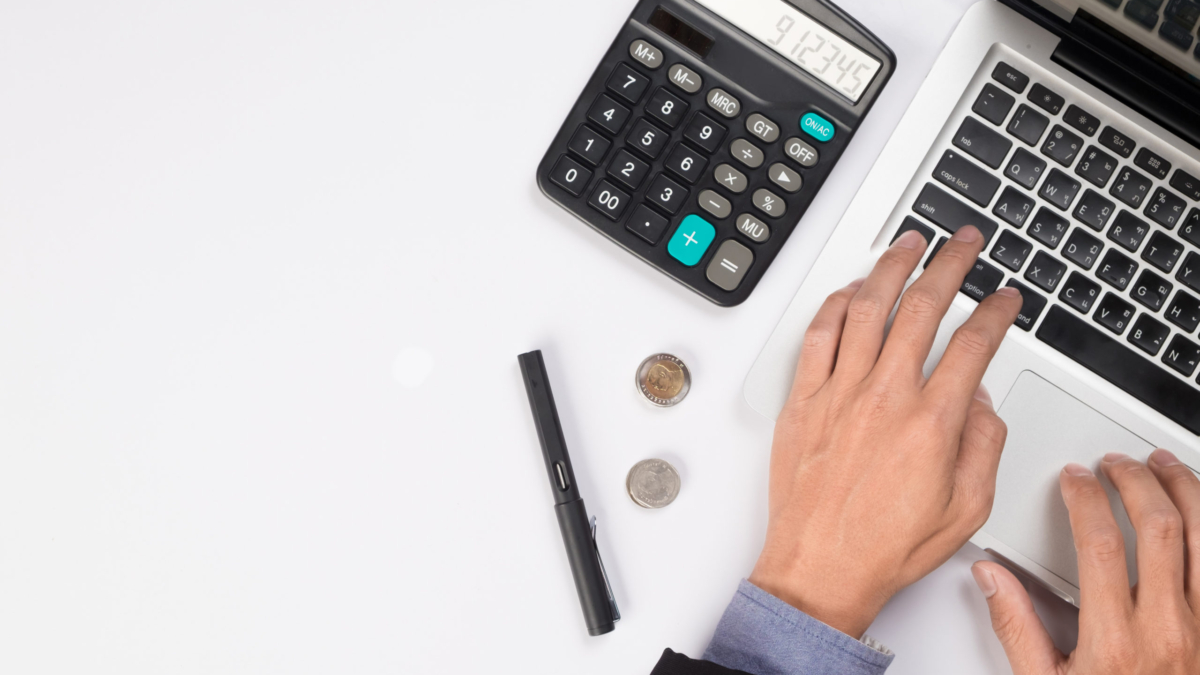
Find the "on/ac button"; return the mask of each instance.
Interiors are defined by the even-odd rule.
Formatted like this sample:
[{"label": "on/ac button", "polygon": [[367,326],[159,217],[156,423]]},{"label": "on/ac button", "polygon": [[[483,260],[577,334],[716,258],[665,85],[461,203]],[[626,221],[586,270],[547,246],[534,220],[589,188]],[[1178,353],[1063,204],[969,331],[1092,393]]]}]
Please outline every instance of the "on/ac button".
[{"label": "on/ac button", "polygon": [[829,121],[816,113],[810,112],[802,116],[799,125],[802,130],[820,142],[827,142],[833,139],[835,134],[835,126]]}]

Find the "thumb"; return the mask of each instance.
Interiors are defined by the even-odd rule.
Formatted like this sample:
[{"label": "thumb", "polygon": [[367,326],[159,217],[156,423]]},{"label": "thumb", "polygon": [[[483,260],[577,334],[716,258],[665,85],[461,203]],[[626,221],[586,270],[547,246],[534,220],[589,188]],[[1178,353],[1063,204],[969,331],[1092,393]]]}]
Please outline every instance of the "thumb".
[{"label": "thumb", "polygon": [[988,603],[993,629],[1002,645],[1015,675],[1051,675],[1066,658],[1057,650],[1038,616],[1024,587],[1005,567],[993,562],[981,561],[972,566],[972,572],[976,582]]}]

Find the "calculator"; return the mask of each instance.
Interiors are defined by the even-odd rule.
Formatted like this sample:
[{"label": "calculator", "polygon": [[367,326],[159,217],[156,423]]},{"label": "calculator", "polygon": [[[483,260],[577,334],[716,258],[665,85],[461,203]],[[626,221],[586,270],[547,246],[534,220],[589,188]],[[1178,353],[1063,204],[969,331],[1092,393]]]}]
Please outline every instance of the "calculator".
[{"label": "calculator", "polygon": [[826,0],[642,0],[635,8],[574,105],[538,168],[537,181],[544,194],[612,241],[719,306],[737,306],[749,296],[817,194],[895,69],[895,58],[890,49],[847,14]]}]

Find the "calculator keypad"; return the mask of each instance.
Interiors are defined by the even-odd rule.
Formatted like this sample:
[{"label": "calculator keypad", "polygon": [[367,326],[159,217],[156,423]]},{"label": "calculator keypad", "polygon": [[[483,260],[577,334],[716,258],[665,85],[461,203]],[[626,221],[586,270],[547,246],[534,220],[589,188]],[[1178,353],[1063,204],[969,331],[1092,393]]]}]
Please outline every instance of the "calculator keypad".
[{"label": "calculator keypad", "polygon": [[[721,305],[738,304],[760,278],[827,175],[836,159],[852,132],[820,101],[746,109],[754,98],[692,56],[672,49],[673,43],[648,37],[618,42],[575,107],[551,152],[543,164],[543,190],[614,240]],[[804,126],[804,119],[819,120],[825,128],[820,136]],[[548,189],[547,184],[579,202],[581,210]]]}]

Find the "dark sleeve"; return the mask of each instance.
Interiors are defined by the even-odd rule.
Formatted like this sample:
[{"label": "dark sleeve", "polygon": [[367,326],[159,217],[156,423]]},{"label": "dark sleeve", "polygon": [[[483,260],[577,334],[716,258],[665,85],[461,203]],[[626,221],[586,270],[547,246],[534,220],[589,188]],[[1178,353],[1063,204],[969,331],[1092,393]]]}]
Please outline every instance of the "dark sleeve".
[{"label": "dark sleeve", "polygon": [[693,660],[682,654],[677,653],[667,648],[650,675],[749,675],[743,671],[731,670],[707,661]]}]

